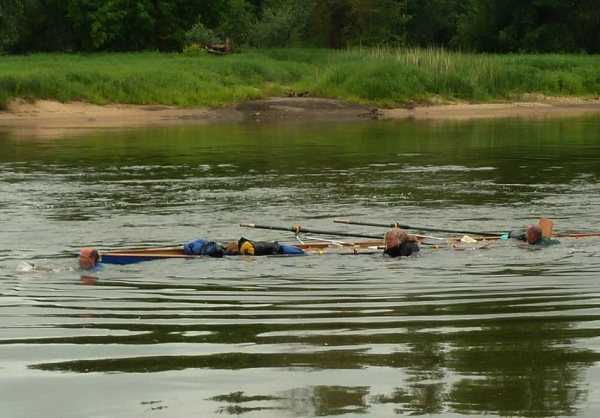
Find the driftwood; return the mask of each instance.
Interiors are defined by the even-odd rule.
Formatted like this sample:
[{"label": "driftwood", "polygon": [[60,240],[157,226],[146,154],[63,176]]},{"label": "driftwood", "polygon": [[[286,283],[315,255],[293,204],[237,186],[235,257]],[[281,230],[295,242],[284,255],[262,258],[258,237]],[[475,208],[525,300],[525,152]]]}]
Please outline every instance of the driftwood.
[{"label": "driftwood", "polygon": [[285,97],[304,97],[308,95],[309,93],[309,91],[301,92],[288,91],[282,96]]},{"label": "driftwood", "polygon": [[233,53],[234,49],[233,48],[233,43],[228,36],[223,44],[216,43],[194,42],[189,43],[194,44],[199,46],[207,51],[208,53],[216,55],[224,55],[229,53]]}]

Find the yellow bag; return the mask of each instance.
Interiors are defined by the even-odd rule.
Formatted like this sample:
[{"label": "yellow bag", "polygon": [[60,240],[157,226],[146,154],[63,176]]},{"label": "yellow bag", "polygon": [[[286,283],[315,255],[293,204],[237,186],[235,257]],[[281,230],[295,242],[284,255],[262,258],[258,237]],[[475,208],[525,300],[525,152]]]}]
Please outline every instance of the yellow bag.
[{"label": "yellow bag", "polygon": [[254,255],[255,251],[254,247],[250,241],[247,241],[243,243],[240,248],[240,253],[244,255]]}]

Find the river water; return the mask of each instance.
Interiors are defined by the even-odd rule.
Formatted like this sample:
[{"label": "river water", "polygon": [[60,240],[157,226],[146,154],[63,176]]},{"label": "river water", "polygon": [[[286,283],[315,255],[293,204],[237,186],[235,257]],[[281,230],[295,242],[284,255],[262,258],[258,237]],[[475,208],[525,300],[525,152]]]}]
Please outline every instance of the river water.
[{"label": "river water", "polygon": [[87,244],[106,249],[180,245],[190,238],[208,238],[227,243],[240,237],[293,243],[292,233],[239,227],[241,222],[383,235],[385,228],[336,224],[336,218],[459,230],[509,232],[545,217],[554,220],[554,233],[600,231],[600,116],[565,119],[513,119],[448,122],[388,121],[336,124],[246,124],[103,130],[48,139],[47,135],[28,137],[0,129],[0,407],[5,417],[179,417],[227,415],[254,417],[306,416],[411,415],[598,416],[600,409],[600,237],[562,240],[560,245],[539,249],[510,240],[486,249],[459,251],[449,246],[423,246],[420,255],[406,259],[385,259],[379,254],[154,261],[87,272],[76,269],[74,253]]}]

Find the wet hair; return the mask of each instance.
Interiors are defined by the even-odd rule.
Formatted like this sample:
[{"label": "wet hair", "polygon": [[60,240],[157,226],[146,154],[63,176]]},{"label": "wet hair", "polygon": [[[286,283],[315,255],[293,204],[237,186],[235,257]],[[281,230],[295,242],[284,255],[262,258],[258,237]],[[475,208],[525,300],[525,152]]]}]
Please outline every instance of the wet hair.
[{"label": "wet hair", "polygon": [[542,237],[542,233],[543,233],[541,226],[538,224],[533,224],[528,226],[526,232],[533,235],[536,239],[536,240]]},{"label": "wet hair", "polygon": [[230,243],[229,243],[225,250],[225,254],[228,255],[239,255],[240,253],[239,246],[237,242],[232,242]]},{"label": "wet hair", "polygon": [[95,249],[91,249],[89,257],[93,259],[94,259],[95,264],[97,264],[99,260],[99,252]]},{"label": "wet hair", "polygon": [[399,243],[406,242],[417,242],[417,241],[416,237],[407,234],[403,229],[397,228],[392,228],[387,231],[386,232],[384,236],[384,241],[388,238],[393,237],[397,239]]}]

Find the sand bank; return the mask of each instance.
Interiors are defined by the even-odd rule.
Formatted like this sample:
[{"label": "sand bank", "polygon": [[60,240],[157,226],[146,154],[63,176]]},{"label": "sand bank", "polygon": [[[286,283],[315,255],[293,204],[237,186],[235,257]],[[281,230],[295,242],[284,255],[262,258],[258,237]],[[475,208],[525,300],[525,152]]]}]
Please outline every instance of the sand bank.
[{"label": "sand bank", "polygon": [[379,109],[331,99],[307,98],[272,98],[243,103],[232,107],[219,109],[201,108],[180,108],[169,106],[106,105],[102,106],[79,102],[63,103],[41,100],[34,103],[18,100],[11,102],[7,111],[0,112],[0,127],[31,134],[50,130],[57,134],[64,130],[84,130],[100,128],[120,128],[180,124],[299,121],[345,121],[405,119],[428,120],[457,120],[518,117],[567,117],[588,114],[600,114],[600,100],[550,99],[540,101],[494,104],[448,104],[395,109]]}]

